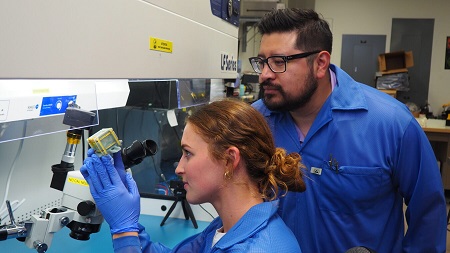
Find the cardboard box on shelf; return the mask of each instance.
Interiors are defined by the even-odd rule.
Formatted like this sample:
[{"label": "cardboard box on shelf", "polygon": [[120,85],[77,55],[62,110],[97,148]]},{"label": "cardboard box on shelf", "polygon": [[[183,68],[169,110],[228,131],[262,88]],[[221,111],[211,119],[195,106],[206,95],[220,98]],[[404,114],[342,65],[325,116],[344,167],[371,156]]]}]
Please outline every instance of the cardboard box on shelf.
[{"label": "cardboard box on shelf", "polygon": [[414,66],[413,56],[412,51],[396,51],[398,52],[393,52],[381,54],[378,56],[379,70],[382,74],[388,74],[408,72],[408,68]]},{"label": "cardboard box on shelf", "polygon": [[396,98],[397,94],[397,90],[389,89],[377,89],[380,90],[382,92],[383,92],[395,98]]}]

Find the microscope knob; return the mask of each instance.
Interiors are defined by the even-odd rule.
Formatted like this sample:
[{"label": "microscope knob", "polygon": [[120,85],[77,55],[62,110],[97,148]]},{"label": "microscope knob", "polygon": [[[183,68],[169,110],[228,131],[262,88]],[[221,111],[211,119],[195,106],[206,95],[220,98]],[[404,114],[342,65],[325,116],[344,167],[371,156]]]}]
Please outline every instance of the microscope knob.
[{"label": "microscope knob", "polygon": [[45,253],[48,249],[48,245],[38,240],[33,242],[33,246],[36,250],[39,253]]},{"label": "microscope knob", "polygon": [[77,207],[77,211],[80,215],[85,216],[86,216],[93,213],[94,210],[95,212],[95,203],[91,201],[87,200],[88,201],[83,201],[79,203]]}]

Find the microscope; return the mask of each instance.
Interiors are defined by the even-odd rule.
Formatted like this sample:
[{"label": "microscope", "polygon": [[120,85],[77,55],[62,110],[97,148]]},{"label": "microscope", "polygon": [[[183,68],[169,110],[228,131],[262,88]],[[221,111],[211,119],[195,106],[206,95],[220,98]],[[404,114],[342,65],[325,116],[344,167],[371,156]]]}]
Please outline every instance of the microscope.
[{"label": "microscope", "polygon": [[[29,220],[21,222],[15,222],[12,210],[9,201],[6,202],[11,224],[0,226],[0,241],[14,238],[25,243],[27,247],[34,249],[39,253],[45,253],[51,245],[53,234],[67,226],[71,231],[69,236],[78,240],[89,240],[91,234],[98,232],[104,220],[91,195],[89,186],[79,170],[74,170],[75,151],[82,138],[83,127],[91,125],[96,117],[96,113],[81,110],[76,104],[68,107],[65,113],[63,123],[72,127],[67,132],[67,141],[65,150],[60,163],[52,166],[53,175],[50,187],[62,192],[61,206],[46,209],[39,215],[33,215]],[[102,130],[88,138],[89,145],[99,153],[106,154],[121,151],[122,159],[126,169],[138,164],[146,157],[155,155],[157,151],[157,144],[151,140],[146,140],[142,142],[136,141],[127,148],[121,148],[121,143],[110,127]]]}]

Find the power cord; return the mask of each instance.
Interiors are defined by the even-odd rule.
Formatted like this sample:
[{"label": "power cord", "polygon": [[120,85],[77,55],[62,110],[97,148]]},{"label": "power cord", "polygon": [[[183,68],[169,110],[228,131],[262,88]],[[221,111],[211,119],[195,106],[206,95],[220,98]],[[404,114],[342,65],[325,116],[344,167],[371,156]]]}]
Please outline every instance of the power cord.
[{"label": "power cord", "polygon": [[200,204],[199,205],[206,213],[210,215],[212,219],[213,219],[217,218],[215,217],[208,211]]},{"label": "power cord", "polygon": [[[13,162],[10,169],[7,180],[4,197],[1,205],[0,210],[6,209],[6,201],[8,196],[10,185],[11,178],[17,161],[22,151],[24,139],[21,139],[19,145],[19,147]],[[24,121],[23,134],[21,135],[25,136],[27,127],[27,121]]]}]

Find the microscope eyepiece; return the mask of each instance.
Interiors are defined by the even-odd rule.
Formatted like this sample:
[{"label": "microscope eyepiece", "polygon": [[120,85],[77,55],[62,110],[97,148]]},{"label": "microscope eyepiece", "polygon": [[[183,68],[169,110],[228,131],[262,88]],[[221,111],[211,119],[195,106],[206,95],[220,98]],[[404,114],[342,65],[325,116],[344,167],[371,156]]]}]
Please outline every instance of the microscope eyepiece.
[{"label": "microscope eyepiece", "polygon": [[129,147],[121,149],[122,142],[118,138],[112,128],[104,128],[99,131],[93,135],[88,138],[88,142],[90,146],[95,150],[97,155],[104,155],[113,153],[118,152],[120,149],[121,151],[122,160],[126,168],[129,168],[140,163],[146,157],[155,155],[157,151],[157,144],[152,140],[148,139],[141,142],[135,140]]},{"label": "microscope eyepiece", "polygon": [[155,155],[157,151],[157,144],[152,140],[148,139],[141,142],[135,140],[129,147],[122,149],[121,153],[123,162],[126,168],[129,168],[140,163],[146,157]]}]

